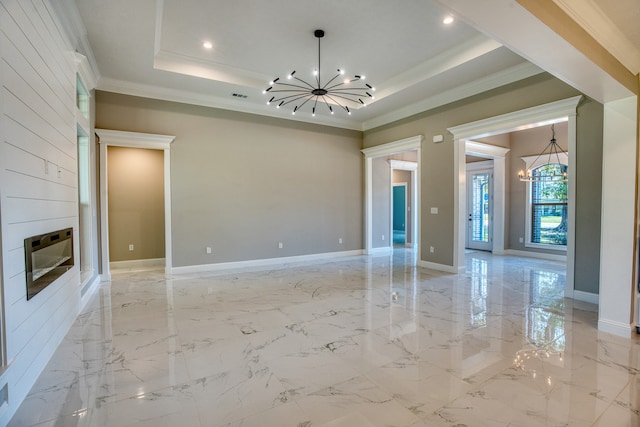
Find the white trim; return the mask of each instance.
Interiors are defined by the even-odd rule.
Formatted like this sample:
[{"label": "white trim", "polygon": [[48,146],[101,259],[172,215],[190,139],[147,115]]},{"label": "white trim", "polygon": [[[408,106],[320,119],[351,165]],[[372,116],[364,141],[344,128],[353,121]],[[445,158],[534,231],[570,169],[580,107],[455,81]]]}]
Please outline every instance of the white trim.
[{"label": "white trim", "polygon": [[84,295],[81,296],[80,304],[79,313],[83,311],[87,304],[95,293],[99,287],[101,280],[100,276],[95,276],[92,280],[91,284],[87,286],[87,290]]},{"label": "white trim", "polygon": [[282,268],[290,267],[292,263],[300,263],[330,259],[335,258],[347,257],[363,255],[363,250],[354,250],[350,251],[334,252],[316,254],[264,259],[242,261],[197,265],[178,267],[174,267],[166,274],[185,274],[205,272],[212,272],[259,267],[271,267],[278,266]]},{"label": "white trim", "polygon": [[575,290],[574,289],[572,298],[576,300],[582,301],[598,305],[599,303],[599,294],[586,292],[577,290]]},{"label": "white trim", "polygon": [[510,150],[509,148],[505,148],[485,143],[475,141],[471,140],[465,140],[465,153],[468,155],[473,155],[478,157],[491,158],[489,159],[500,158],[504,158]]},{"label": "white trim", "polygon": [[448,128],[448,131],[452,133],[456,139],[466,139],[481,138],[526,129],[565,121],[570,114],[574,114],[582,95],[577,96],[509,113]]},{"label": "white trim", "polygon": [[506,249],[504,252],[504,255],[511,256],[525,257],[532,258],[549,260],[563,262],[567,262],[567,255],[561,255],[545,253],[540,252],[526,251],[510,249]]},{"label": "white trim", "polygon": [[[480,138],[568,120],[569,165],[575,165],[576,123],[576,109],[582,99],[582,95],[577,96],[489,118],[448,128],[453,135],[454,141],[454,176],[458,183],[454,188],[454,267],[464,266],[464,233],[466,229],[466,201],[465,188],[466,174],[464,158],[464,153],[460,145],[468,139]],[[575,238],[575,193],[574,174],[569,174],[568,191],[568,204],[569,222],[567,234],[567,266],[565,294],[569,295],[574,290]]]},{"label": "white trim", "polygon": [[454,274],[461,274],[465,272],[465,267],[459,268],[455,268],[457,267],[437,263],[421,260],[418,261],[418,266],[421,267],[434,270],[441,271]]},{"label": "white trim", "polygon": [[367,158],[372,158],[385,156],[395,154],[420,148],[421,144],[424,140],[424,135],[418,135],[414,136],[376,146],[360,150],[365,156]]},{"label": "white trim", "polygon": [[175,136],[124,131],[101,129],[96,129],[96,133],[99,135],[101,144],[106,144],[110,146],[115,146],[135,148],[162,149],[169,149],[172,142],[175,140]]},{"label": "white trim", "polygon": [[635,328],[633,324],[627,324],[606,319],[599,318],[598,323],[598,330],[600,331],[609,333],[626,338],[631,338],[633,334],[632,333]]},{"label": "white trim", "polygon": [[107,150],[108,146],[114,146],[149,149],[163,149],[164,165],[164,198],[165,220],[165,272],[170,272],[172,264],[172,233],[171,210],[171,186],[170,149],[171,143],[175,140],[175,136],[100,129],[94,129],[99,138],[100,152],[100,186],[101,230],[101,260],[102,270],[101,277],[103,281],[111,281],[109,254],[108,217],[108,172]]},{"label": "white trim", "polygon": [[373,216],[373,159],[379,157],[387,156],[407,151],[417,150],[417,174],[412,172],[412,181],[413,187],[412,191],[416,198],[413,212],[414,216],[418,220],[413,224],[415,225],[413,234],[416,238],[413,244],[417,246],[420,252],[419,240],[421,225],[421,197],[420,193],[421,171],[420,165],[421,161],[421,146],[424,139],[424,134],[414,136],[361,150],[365,157],[365,217],[364,226],[365,234],[364,238],[365,242],[364,250],[366,254],[370,254],[372,250]]},{"label": "white trim", "polygon": [[373,248],[364,251],[364,255],[377,256],[389,255],[393,254],[393,247],[391,246],[384,246],[386,247],[381,247]]},{"label": "white trim", "polygon": [[412,171],[416,171],[418,167],[418,166],[417,162],[405,161],[390,159],[388,161],[391,167],[391,169],[403,170]]},{"label": "white trim", "polygon": [[122,269],[132,269],[151,268],[164,266],[166,261],[165,258],[154,258],[152,259],[142,259],[134,260],[118,261],[110,262],[110,266],[111,270]]}]

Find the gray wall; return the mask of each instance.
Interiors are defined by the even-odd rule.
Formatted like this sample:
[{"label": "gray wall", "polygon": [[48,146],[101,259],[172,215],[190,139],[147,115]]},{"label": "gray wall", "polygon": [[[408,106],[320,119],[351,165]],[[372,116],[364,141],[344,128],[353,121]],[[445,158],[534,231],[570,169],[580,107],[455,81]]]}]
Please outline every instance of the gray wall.
[{"label": "gray wall", "polygon": [[595,101],[586,100],[578,109],[576,158],[578,165],[576,172],[576,231],[575,242],[576,246],[575,257],[575,290],[593,293],[599,293],[601,219],[602,183],[603,131],[603,105]]},{"label": "gray wall", "polygon": [[[164,179],[164,154],[162,150],[144,149],[109,146],[108,151],[108,209],[109,231],[109,249],[110,261],[115,262],[120,261],[165,258]],[[130,243],[134,248],[131,252],[128,248]]]},{"label": "gray wall", "polygon": [[[423,249],[433,245],[436,251],[430,254],[428,250],[421,250],[423,260],[449,266],[453,264],[454,192],[455,178],[453,174],[453,151],[452,136],[447,131],[448,127],[454,126],[578,95],[578,91],[546,73],[521,81],[392,123],[364,132],[364,147],[371,147],[409,137],[422,134],[426,137],[422,147],[421,200],[422,229],[420,245]],[[439,134],[445,135],[445,141],[441,143],[431,143],[433,136]],[[437,215],[430,214],[430,207],[438,207],[439,211]]]},{"label": "gray wall", "polygon": [[381,157],[372,159],[372,244],[372,248],[388,247],[392,245],[391,224],[391,218],[390,214],[391,206],[391,170],[388,161],[389,157]]},{"label": "gray wall", "polygon": [[[174,267],[345,251],[363,248],[363,161],[360,151],[362,140],[359,132],[177,103],[121,95],[97,91],[96,99],[96,126],[100,128],[174,135],[176,139],[171,148],[171,170],[173,263]],[[206,246],[212,247],[212,254],[206,254]],[[283,249],[278,248],[278,242],[283,242]]]}]

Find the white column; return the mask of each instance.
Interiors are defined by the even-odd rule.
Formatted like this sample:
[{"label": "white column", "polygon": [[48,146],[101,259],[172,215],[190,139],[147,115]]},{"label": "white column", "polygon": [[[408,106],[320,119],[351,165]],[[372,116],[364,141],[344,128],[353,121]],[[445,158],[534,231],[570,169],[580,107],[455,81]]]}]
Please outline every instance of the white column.
[{"label": "white column", "polygon": [[598,329],[623,336],[630,336],[632,330],[634,298],[635,294],[633,280],[634,261],[633,257],[634,249],[635,205],[637,122],[637,97],[632,97],[607,103],[604,107],[602,190],[602,215],[600,269],[599,310]]}]

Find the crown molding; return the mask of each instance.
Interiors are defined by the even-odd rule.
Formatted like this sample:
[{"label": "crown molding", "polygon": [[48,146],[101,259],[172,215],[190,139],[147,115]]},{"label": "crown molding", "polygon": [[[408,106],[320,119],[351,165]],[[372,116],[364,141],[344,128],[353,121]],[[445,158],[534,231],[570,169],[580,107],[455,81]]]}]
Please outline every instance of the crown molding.
[{"label": "crown molding", "polygon": [[282,119],[353,130],[362,131],[362,126],[360,122],[350,121],[334,117],[325,118],[320,116],[306,118],[302,115],[292,115],[281,109],[270,108],[265,104],[250,104],[240,101],[224,99],[206,94],[190,92],[149,85],[142,84],[107,78],[100,78],[97,89],[108,92],[112,92],[121,94],[155,99],[234,111]]},{"label": "crown molding", "polygon": [[134,147],[138,148],[142,147],[152,149],[169,149],[171,144],[175,139],[176,137],[171,135],[153,134],[134,132],[105,129],[94,129],[99,138],[99,143],[113,146],[130,147]]},{"label": "crown molding", "polygon": [[499,72],[443,92],[418,102],[366,121],[363,124],[363,130],[368,130],[435,108],[456,101],[530,77],[545,72],[535,65],[528,62],[524,62]]}]

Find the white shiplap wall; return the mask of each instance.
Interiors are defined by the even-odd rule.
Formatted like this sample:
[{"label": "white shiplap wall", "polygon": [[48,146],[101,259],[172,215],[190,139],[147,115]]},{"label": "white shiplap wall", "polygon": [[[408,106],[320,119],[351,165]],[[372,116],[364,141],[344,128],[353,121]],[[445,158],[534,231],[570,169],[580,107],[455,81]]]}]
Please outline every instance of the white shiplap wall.
[{"label": "white shiplap wall", "polygon": [[75,62],[72,49],[48,0],[0,0],[0,80],[1,84],[0,149],[0,211],[2,246],[2,277],[7,359],[8,367],[0,377],[0,388],[8,383],[9,403],[0,408],[0,425],[5,425],[26,395],[69,328],[80,308],[78,264],[31,300],[26,301],[25,270],[23,238],[73,226],[76,246],[78,221],[75,98]]}]

